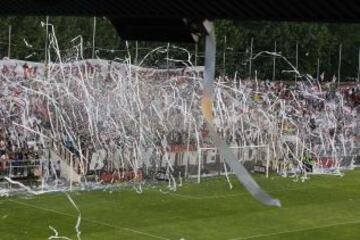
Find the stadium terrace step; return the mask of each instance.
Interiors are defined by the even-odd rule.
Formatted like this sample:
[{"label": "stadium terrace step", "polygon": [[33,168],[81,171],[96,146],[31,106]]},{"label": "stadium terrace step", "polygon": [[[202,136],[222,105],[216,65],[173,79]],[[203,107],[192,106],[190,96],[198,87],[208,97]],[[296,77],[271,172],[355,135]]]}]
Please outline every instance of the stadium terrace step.
[{"label": "stadium terrace step", "polygon": [[81,179],[79,160],[76,156],[60,144],[50,144],[50,159],[51,161],[54,165],[55,167],[58,163],[60,172],[59,174],[61,178],[64,178],[71,183],[80,183]]}]

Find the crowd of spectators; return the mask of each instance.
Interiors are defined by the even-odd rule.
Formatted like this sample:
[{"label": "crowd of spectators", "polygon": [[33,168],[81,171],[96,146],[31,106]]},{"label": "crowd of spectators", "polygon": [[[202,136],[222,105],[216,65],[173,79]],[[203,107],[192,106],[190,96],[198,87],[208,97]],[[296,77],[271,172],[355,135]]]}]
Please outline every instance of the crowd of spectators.
[{"label": "crowd of spectators", "polygon": [[[195,134],[187,129],[184,115],[179,105],[190,101],[194,92],[202,93],[192,86],[200,84],[194,82],[189,84],[182,78],[176,78],[176,84],[170,84],[168,72],[138,70],[140,77],[146,79],[160,78],[165,84],[148,83],[140,88],[145,93],[134,97],[132,91],[121,93],[101,86],[117,86],[106,81],[110,74],[111,78],[118,79],[119,86],[132,85],[137,83],[119,82],[123,77],[127,76],[124,66],[105,62],[88,62],[77,65],[67,64],[62,70],[65,77],[57,78],[53,76],[51,81],[41,81],[44,70],[40,66],[14,62],[0,63],[0,93],[0,127],[2,128],[0,136],[0,172],[9,172],[10,166],[17,171],[15,175],[24,174],[20,167],[31,161],[40,159],[43,144],[39,139],[39,133],[46,129],[53,140],[61,143],[77,158],[92,159],[92,153],[101,148],[107,151],[104,168],[110,168],[115,149],[122,149],[121,145],[113,147],[110,142],[120,138],[119,142],[132,138],[136,139],[143,138],[133,125],[132,119],[139,119],[132,102],[141,99],[144,118],[142,123],[150,125],[145,128],[151,136],[156,146],[161,144],[162,136],[167,136],[168,145],[194,144],[210,142],[206,125],[200,127],[200,140],[196,139]],[[253,133],[265,136],[278,130],[282,134],[291,131],[291,123],[298,126],[299,134],[305,145],[316,142],[321,134],[326,139],[332,140],[331,136],[338,132],[342,132],[348,125],[357,123],[357,108],[360,102],[360,87],[354,83],[340,86],[335,83],[321,83],[314,81],[282,82],[254,81],[238,81],[231,87],[231,81],[219,82],[216,100],[215,118],[225,118],[216,122],[216,126],[228,142],[249,141],[244,144],[259,144],[258,140]],[[194,121],[201,120],[200,104],[195,103],[187,104],[193,108],[186,110],[194,116]],[[263,111],[271,121],[259,121],[264,118],[250,109],[258,109]],[[162,118],[162,109],[168,107],[171,118]],[[146,98],[153,95],[149,90],[160,90],[159,97]],[[138,147],[138,143],[125,143],[131,149]],[[240,133],[240,123],[233,119],[244,119],[244,124]],[[49,75],[55,74],[60,68],[53,67]],[[173,104],[164,105],[164,98],[168,101],[174,100]],[[87,72],[87,78],[81,78]],[[105,84],[101,84],[101,75]],[[188,94],[187,85],[191,86]],[[185,71],[178,74],[186,75]],[[355,131],[347,133],[354,135]],[[151,113],[152,109],[158,114]],[[129,158],[130,154],[122,159]],[[160,115],[160,120],[155,117]],[[167,98],[162,96],[167,94]]]},{"label": "crowd of spectators", "polygon": [[40,164],[39,162],[42,156],[42,150],[40,144],[33,139],[27,140],[26,138],[21,142],[17,141],[13,141],[12,137],[5,130],[1,129],[0,134],[0,175],[8,175],[16,177],[26,177],[32,175],[41,175],[41,172],[37,171]]}]

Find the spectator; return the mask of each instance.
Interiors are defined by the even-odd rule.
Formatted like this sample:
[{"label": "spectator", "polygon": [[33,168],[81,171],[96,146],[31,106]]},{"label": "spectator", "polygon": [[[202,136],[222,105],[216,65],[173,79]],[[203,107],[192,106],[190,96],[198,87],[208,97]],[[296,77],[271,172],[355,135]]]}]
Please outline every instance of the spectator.
[{"label": "spectator", "polygon": [[61,175],[61,164],[60,160],[58,160],[55,165],[54,167],[55,169],[56,174],[56,178],[59,179]]},{"label": "spectator", "polygon": [[17,174],[24,175],[24,171],[23,156],[22,150],[20,148],[16,148],[15,144],[14,146],[13,144],[13,150],[12,148],[13,154],[13,160],[16,164],[17,168]]},{"label": "spectator", "polygon": [[7,154],[6,153],[0,156],[0,164],[2,172],[6,174],[8,173],[9,162],[9,158]]}]

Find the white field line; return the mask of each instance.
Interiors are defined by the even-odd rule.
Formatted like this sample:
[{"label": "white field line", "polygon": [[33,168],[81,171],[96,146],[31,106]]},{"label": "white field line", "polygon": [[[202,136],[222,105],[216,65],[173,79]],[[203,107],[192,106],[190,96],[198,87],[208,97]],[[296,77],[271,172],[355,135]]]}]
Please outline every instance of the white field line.
[{"label": "white field line", "polygon": [[[95,224],[101,225],[113,228],[121,231],[125,231],[134,233],[140,235],[146,236],[155,239],[165,240],[169,240],[171,239],[161,236],[144,232],[126,227],[123,227],[117,226],[107,223],[89,219],[84,218],[81,220]],[[49,212],[65,216],[72,217],[76,218],[78,216],[65,213],[51,209],[37,206],[18,201],[12,199],[8,199],[8,201],[21,205]]]},{"label": "white field line", "polygon": [[[168,192],[158,191],[161,193],[165,195],[170,195],[179,197],[184,198],[195,200],[203,200],[212,199],[227,198],[240,196],[245,195],[249,195],[247,194],[249,193],[245,192],[230,194],[221,195],[205,196],[200,197],[189,195],[172,192]],[[292,191],[303,190],[312,189],[323,188],[319,186],[317,187],[302,187],[294,188],[280,189],[272,190],[266,191],[270,193],[279,192]]]},{"label": "white field line", "polygon": [[333,227],[338,226],[340,226],[352,224],[359,224],[360,222],[360,220],[357,220],[353,221],[343,222],[337,223],[327,224],[319,226],[313,227],[303,228],[292,230],[282,231],[270,233],[262,234],[258,234],[246,237],[232,238],[228,240],[242,240],[255,239],[259,238],[275,236],[283,234],[292,233],[303,232],[308,231],[321,229]]}]

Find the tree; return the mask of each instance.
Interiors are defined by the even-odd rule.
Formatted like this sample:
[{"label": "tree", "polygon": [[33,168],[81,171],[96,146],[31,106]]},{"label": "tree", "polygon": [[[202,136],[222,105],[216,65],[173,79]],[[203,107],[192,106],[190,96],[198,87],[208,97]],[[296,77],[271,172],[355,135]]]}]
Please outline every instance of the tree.
[{"label": "tree", "polygon": [[[216,21],[216,27],[218,48],[217,59],[217,72],[232,75],[237,71],[241,77],[248,77],[249,73],[250,43],[254,39],[253,52],[257,53],[263,51],[274,51],[276,41],[277,52],[286,57],[295,65],[296,44],[299,43],[299,70],[304,73],[316,75],[318,59],[320,59],[320,72],[326,72],[326,78],[330,80],[337,71],[338,65],[338,50],[340,42],[344,45],[343,52],[342,71],[343,79],[357,77],[358,55],[360,44],[360,24],[323,24],[276,22],[258,22]],[[11,42],[12,50],[11,58],[25,59],[33,61],[43,61],[45,55],[44,51],[46,34],[45,29],[41,22],[45,23],[45,17],[0,17],[0,57],[7,56],[8,48],[8,37],[9,25],[12,26]],[[62,57],[66,58],[75,54],[74,48],[79,42],[71,42],[76,36],[82,36],[83,42],[84,58],[91,57],[92,47],[93,17],[50,17],[49,23],[54,25]],[[97,18],[96,51],[98,57],[109,59],[128,57],[125,41],[121,40],[111,23],[105,18]],[[252,61],[253,65],[252,70],[257,70],[259,79],[272,79],[273,65],[273,57],[264,55]],[[276,78],[282,80],[294,79],[294,75],[282,72],[291,68],[280,59],[276,59]],[[157,43],[139,42],[139,59],[145,56],[153,47],[166,46],[167,43]],[[154,54],[145,64],[157,67],[163,66],[166,61],[166,54]],[[171,49],[170,58],[183,59],[187,57],[181,50]],[[135,58],[135,42],[130,42],[128,46],[133,62]],[[180,44],[186,48],[194,54],[194,44]],[[204,41],[199,44],[200,51],[204,49]],[[199,64],[203,64],[203,58],[199,58]],[[175,66],[182,65],[176,62]]]}]

